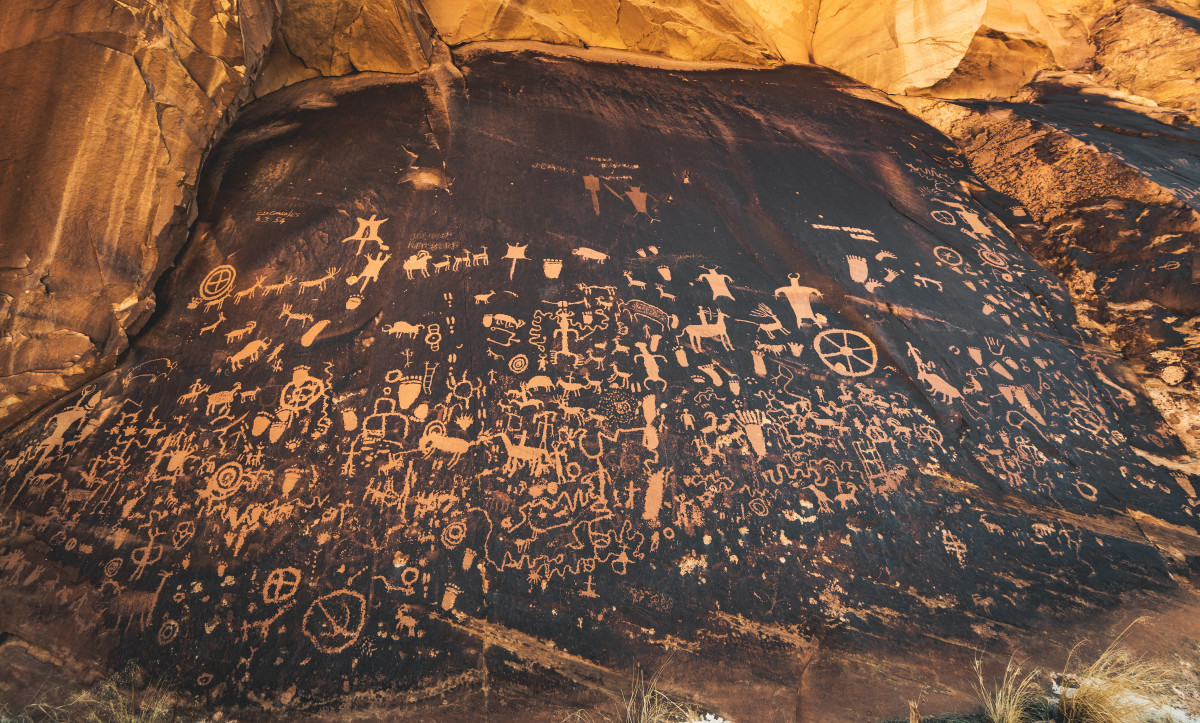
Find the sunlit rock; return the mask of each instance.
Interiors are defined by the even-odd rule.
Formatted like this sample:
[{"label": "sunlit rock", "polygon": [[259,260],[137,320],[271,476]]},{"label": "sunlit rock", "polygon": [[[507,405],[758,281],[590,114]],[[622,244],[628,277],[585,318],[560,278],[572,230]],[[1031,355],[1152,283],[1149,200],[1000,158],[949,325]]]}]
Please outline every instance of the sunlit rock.
[{"label": "sunlit rock", "polygon": [[153,286],[183,244],[200,161],[212,137],[228,121],[227,111],[245,98],[247,80],[256,70],[268,41],[274,13],[270,3],[246,0],[236,5],[226,2],[38,3],[19,0],[4,5],[5,22],[0,25],[0,93],[5,105],[0,124],[0,320],[0,429],[111,365],[154,309]]},{"label": "sunlit rock", "polygon": [[[1180,605],[1191,582],[1199,477],[1166,465],[1185,449],[1119,356],[1078,322],[1069,289],[1022,249],[1014,232],[1049,206],[1025,209],[984,188],[944,137],[879,94],[822,67],[692,71],[468,48],[414,75],[313,79],[268,95],[244,114],[208,163],[198,221],[185,251],[161,285],[160,312],[119,367],[6,436],[0,454],[0,585],[11,598],[39,600],[38,618],[94,637],[107,660],[137,660],[206,703],[283,707],[364,701],[407,714],[422,700],[456,700],[428,717],[461,721],[495,709],[498,690],[522,691],[527,704],[593,702],[636,663],[677,656],[670,688],[736,720],[838,721],[892,717],[915,681],[939,677],[927,704],[964,704],[974,652],[1037,648],[1049,629],[1095,628],[1098,610]],[[507,703],[496,718],[530,715]]]}]

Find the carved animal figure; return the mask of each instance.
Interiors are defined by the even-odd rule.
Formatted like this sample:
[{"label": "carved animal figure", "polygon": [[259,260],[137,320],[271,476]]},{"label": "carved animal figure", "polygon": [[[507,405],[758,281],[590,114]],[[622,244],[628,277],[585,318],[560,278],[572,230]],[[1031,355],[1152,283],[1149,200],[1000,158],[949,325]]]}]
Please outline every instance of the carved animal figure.
[{"label": "carved animal figure", "polygon": [[935,395],[941,397],[943,402],[948,403],[955,399],[962,399],[961,393],[940,376],[924,370],[919,370],[917,376],[919,380],[929,385],[931,392]]},{"label": "carved animal figure", "polygon": [[254,284],[246,289],[235,293],[234,296],[235,303],[240,303],[244,297],[252,297],[262,286],[263,276],[258,276]]},{"label": "carved animal figure", "polygon": [[524,444],[514,444],[505,432],[501,432],[500,436],[509,459],[504,466],[504,472],[508,474],[514,473],[523,465],[528,465],[532,474],[540,474],[545,466],[549,465],[550,457],[549,452],[543,448],[525,446]]},{"label": "carved animal figure", "polygon": [[574,420],[581,423],[584,421],[584,416],[587,411],[585,408],[572,406],[567,403],[568,395],[564,394],[558,401],[560,409],[564,416],[564,420]]},{"label": "carved animal figure", "polygon": [[476,442],[446,435],[445,425],[440,422],[432,422],[426,426],[418,443],[418,448],[427,459],[435,451],[451,454],[450,466],[456,465],[462,457]]},{"label": "carved animal figure", "polygon": [[286,274],[284,280],[278,284],[267,285],[263,287],[264,295],[277,295],[285,288],[293,284],[296,277]]},{"label": "carved animal figure", "polygon": [[285,327],[290,324],[292,320],[311,323],[314,321],[314,317],[310,314],[293,314],[291,310],[292,306],[289,304],[285,304],[282,308],[279,318],[285,318]]},{"label": "carved animal figure", "polygon": [[764,304],[760,303],[751,313],[752,316],[764,319],[771,319],[770,323],[756,322],[750,322],[758,324],[759,330],[766,333],[769,339],[774,339],[775,332],[779,332],[786,333],[782,324],[778,318],[771,309]]},{"label": "carved animal figure", "polygon": [[200,333],[201,335],[214,330],[227,319],[224,317],[223,312],[220,312],[217,320],[212,324],[201,328]]},{"label": "carved animal figure", "polygon": [[246,401],[255,400],[257,396],[261,389],[260,387],[256,387],[255,389],[242,392],[238,394],[240,401],[244,402]]},{"label": "carved animal figure", "polygon": [[711,338],[721,343],[726,350],[732,351],[732,344],[728,334],[725,322],[728,317],[723,310],[718,309],[716,322],[711,323],[705,322],[702,314],[700,323],[686,326],[682,335],[687,335],[693,351],[699,353],[701,349],[701,339]]},{"label": "carved animal figure", "polygon": [[646,287],[646,283],[642,281],[634,279],[632,276],[632,272],[626,270],[623,275],[626,277],[629,286],[643,289]]},{"label": "carved animal figure", "polygon": [[121,618],[126,618],[126,630],[135,616],[140,617],[140,630],[145,630],[147,624],[152,616],[165,581],[172,574],[168,572],[160,572],[160,582],[158,588],[153,592],[145,591],[123,592],[113,600],[109,607],[110,611],[115,612],[118,617],[118,625]]},{"label": "carved animal figure", "polygon": [[472,266],[489,265],[489,260],[488,251],[486,247],[483,247],[480,253],[476,254],[472,254]]},{"label": "carved animal figure", "polygon": [[431,257],[428,251],[424,250],[420,250],[414,255],[409,257],[403,264],[403,268],[407,275],[408,279],[414,279],[414,273],[419,272],[424,278],[429,276],[428,267]]},{"label": "carved animal figure", "polygon": [[602,264],[609,258],[607,254],[601,252],[587,247],[582,247],[573,250],[571,253],[583,259],[595,261]]},{"label": "carved animal figure", "polygon": [[407,636],[412,637],[416,635],[418,620],[412,613],[417,611],[416,607],[408,605],[401,605],[396,614],[397,628],[397,632]]},{"label": "carved animal figure", "polygon": [[228,343],[239,341],[246,336],[256,328],[258,322],[251,320],[244,327],[228,332],[225,336]]},{"label": "carved animal figure", "polygon": [[435,262],[432,265],[434,272],[439,273],[448,269],[449,269],[453,261],[453,257],[447,254],[443,256],[443,261]]},{"label": "carved animal figure", "polygon": [[476,304],[485,304],[489,303],[492,297],[496,294],[495,289],[485,294],[474,295],[474,299]]},{"label": "carved animal figure", "polygon": [[218,392],[208,395],[207,399],[206,414],[212,414],[216,411],[226,412],[234,400],[235,396],[239,394],[241,387],[241,382],[236,382],[230,390]]},{"label": "carved animal figure", "polygon": [[522,385],[523,390],[527,393],[531,391],[548,390],[552,390],[555,386],[548,376],[542,375],[536,375]]},{"label": "carved animal figure", "polygon": [[252,362],[257,360],[261,353],[270,346],[271,341],[268,339],[264,340],[253,340],[238,352],[229,358],[230,363],[233,370],[238,370],[248,361]]},{"label": "carved animal figure", "polygon": [[672,294],[665,291],[664,285],[660,284],[655,284],[656,288],[659,292],[660,298],[668,299],[674,301],[676,300],[676,295]]},{"label": "carved animal figure", "polygon": [[557,385],[562,388],[565,394],[570,395],[578,395],[585,385],[581,383],[569,382],[560,379],[557,381]]},{"label": "carved animal figure", "polygon": [[315,287],[320,291],[324,291],[327,285],[338,273],[339,269],[334,267],[329,267],[325,275],[320,278],[312,280],[300,282],[298,286],[302,289],[310,289]]},{"label": "carved animal figure", "polygon": [[627,387],[629,384],[629,380],[633,373],[623,371],[619,368],[616,362],[612,362],[611,366],[613,373],[613,377],[615,377],[619,380],[618,384],[623,387]]},{"label": "carved animal figure", "polygon": [[226,295],[207,302],[204,307],[205,313],[213,308],[221,309],[225,300],[229,297]]},{"label": "carved animal figure", "polygon": [[197,400],[201,394],[207,391],[210,388],[206,385],[201,384],[198,378],[190,388],[188,392],[180,396],[177,401],[181,404],[186,403],[191,403]]},{"label": "carved animal figure", "polygon": [[462,249],[462,256],[454,256],[453,263],[451,270],[456,271],[463,267],[470,267],[472,264],[472,253],[467,249]]},{"label": "carved animal figure", "polygon": [[810,491],[817,501],[819,512],[832,513],[833,509],[830,503],[830,499],[824,492],[814,485],[808,485],[803,489]]},{"label": "carved animal figure", "polygon": [[421,324],[414,325],[401,321],[397,321],[382,328],[384,332],[400,338],[408,337],[414,340],[416,336],[425,325]]}]

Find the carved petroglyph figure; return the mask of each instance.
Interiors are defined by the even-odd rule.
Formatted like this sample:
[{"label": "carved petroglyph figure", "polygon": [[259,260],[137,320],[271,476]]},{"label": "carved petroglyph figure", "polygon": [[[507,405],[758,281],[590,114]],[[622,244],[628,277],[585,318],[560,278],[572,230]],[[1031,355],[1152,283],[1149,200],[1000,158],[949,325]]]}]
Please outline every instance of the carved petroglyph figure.
[{"label": "carved petroglyph figure", "polygon": [[734,298],[728,288],[728,283],[733,279],[727,275],[718,273],[718,267],[708,268],[710,267],[701,266],[707,273],[700,275],[697,280],[702,280],[708,283],[713,294],[713,301],[722,298],[728,298],[732,300]]},{"label": "carved petroglyph figure", "polygon": [[813,322],[819,327],[823,327],[827,322],[827,317],[814,312],[811,305],[812,299],[821,297],[823,293],[814,288],[799,285],[799,274],[789,274],[789,285],[775,290],[774,295],[777,298],[782,295],[789,301],[795,315],[797,326],[802,327],[808,322]]},{"label": "carved petroglyph figure", "polygon": [[511,281],[515,273],[515,269],[518,261],[523,260],[528,260],[525,254],[529,244],[522,245],[512,244],[507,244],[507,251],[505,255],[502,259],[511,261],[509,276]]},{"label": "carved petroglyph figure", "polygon": [[256,361],[263,351],[265,351],[272,343],[270,339],[258,339],[250,342],[238,352],[229,357],[229,361],[233,371],[240,370],[246,362],[251,362]]},{"label": "carved petroglyph figure", "polygon": [[431,257],[430,253],[425,250],[421,250],[407,259],[403,264],[403,268],[406,273],[408,279],[414,279],[414,273],[419,273],[424,277],[429,277],[428,267]]},{"label": "carved petroglyph figure", "polygon": [[357,218],[358,228],[353,235],[342,239],[342,243],[349,241],[358,241],[358,247],[355,255],[362,255],[364,245],[368,242],[376,242],[379,251],[387,251],[391,248],[384,244],[378,234],[379,227],[389,219],[378,219],[374,213],[369,219]]},{"label": "carved petroglyph figure", "polygon": [[727,317],[723,310],[718,309],[715,321],[709,323],[702,308],[699,312],[700,323],[686,326],[680,336],[687,335],[693,351],[701,352],[701,339],[710,338],[721,343],[725,349],[731,351],[733,347],[725,323]]},{"label": "carved petroglyph figure", "polygon": [[339,271],[337,267],[329,267],[326,271],[325,275],[319,278],[311,280],[303,281],[298,284],[299,288],[306,290],[314,288],[320,291],[324,291],[328,283],[334,278]]},{"label": "carved petroglyph figure", "polygon": [[225,336],[227,343],[233,343],[241,340],[252,332],[257,326],[257,322],[252,320],[244,326],[238,329],[226,333]]},{"label": "carved petroglyph figure", "polygon": [[814,341],[814,348],[820,358],[828,367],[845,376],[861,376],[875,371],[878,359],[874,343],[864,334],[851,330],[834,329],[821,332]]},{"label": "carved petroglyph figure", "polygon": [[572,254],[586,260],[595,261],[602,264],[609,258],[607,254],[601,252],[587,247],[581,247],[573,250]]},{"label": "carved petroglyph figure", "polygon": [[380,254],[375,256],[366,256],[367,262],[364,269],[359,275],[351,276],[346,279],[347,284],[352,285],[361,280],[363,282],[360,288],[360,292],[365,290],[368,284],[373,281],[378,281],[378,275],[384,264],[392,257],[391,254]]},{"label": "carved petroglyph figure", "polygon": [[285,319],[285,327],[293,321],[298,321],[302,323],[306,322],[311,324],[315,318],[310,314],[293,314],[291,304],[284,304],[278,318]]}]

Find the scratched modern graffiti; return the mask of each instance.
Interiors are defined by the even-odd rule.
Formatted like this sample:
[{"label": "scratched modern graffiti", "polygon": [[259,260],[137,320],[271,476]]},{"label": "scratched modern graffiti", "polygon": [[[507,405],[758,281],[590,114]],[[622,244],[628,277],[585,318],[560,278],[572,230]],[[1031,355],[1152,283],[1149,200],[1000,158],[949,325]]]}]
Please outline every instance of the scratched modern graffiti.
[{"label": "scratched modern graffiti", "polygon": [[[1117,595],[1123,587],[1154,587],[1163,565],[1143,544],[1082,529],[1079,519],[1132,505],[1173,524],[1195,527],[1196,481],[1147,461],[1178,446],[1115,359],[1087,341],[1058,282],[1019,249],[1005,224],[977,201],[963,165],[933,138],[847,149],[841,157],[818,154],[819,122],[838,123],[835,111],[806,106],[813,127],[730,132],[747,170],[714,150],[710,136],[676,126],[669,102],[620,136],[557,119],[567,102],[524,127],[500,77],[540,73],[539,98],[563,92],[570,81],[531,60],[478,66],[490,91],[450,99],[447,123],[426,122],[423,90],[409,83],[355,89],[281,124],[290,96],[240,122],[214,166],[222,181],[206,202],[188,251],[167,282],[164,309],[125,364],[15,433],[4,447],[0,493],[8,535],[30,531],[92,586],[92,594],[59,596],[64,609],[117,630],[123,648],[215,698],[273,694],[298,685],[313,698],[388,681],[400,687],[469,667],[447,640],[456,620],[488,619],[597,658],[621,625],[635,625],[647,641],[687,639],[703,621],[723,616],[783,625],[809,636],[835,625],[867,631],[895,625],[882,610],[901,611],[953,631],[1025,615],[1044,599]],[[0,555],[0,584],[55,587],[58,579],[11,546]],[[789,70],[861,118],[891,118],[900,112],[839,93],[813,70]],[[496,128],[508,132],[512,145],[485,165]],[[874,181],[884,167],[901,191],[886,195]],[[357,145],[322,145],[334,125]],[[732,75],[705,74],[696,83],[730,83]]]}]

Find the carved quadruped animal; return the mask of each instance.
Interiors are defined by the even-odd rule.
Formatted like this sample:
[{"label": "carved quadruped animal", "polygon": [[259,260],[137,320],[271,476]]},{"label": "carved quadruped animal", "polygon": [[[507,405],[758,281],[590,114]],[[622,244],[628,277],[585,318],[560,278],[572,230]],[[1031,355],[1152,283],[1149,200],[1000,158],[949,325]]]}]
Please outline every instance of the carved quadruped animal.
[{"label": "carved quadruped animal", "polygon": [[700,315],[701,323],[685,326],[683,331],[677,338],[687,335],[692,350],[698,353],[701,351],[701,340],[710,338],[718,342],[728,351],[732,351],[732,344],[725,322],[728,317],[723,310],[718,309],[715,322],[707,322],[702,312]]},{"label": "carved quadruped animal", "polygon": [[403,264],[403,269],[406,273],[408,279],[414,279],[414,274],[418,273],[427,278],[429,275],[428,267],[431,259],[431,254],[425,250],[421,250],[407,259]]}]

